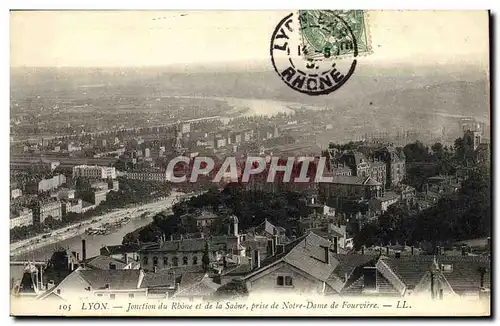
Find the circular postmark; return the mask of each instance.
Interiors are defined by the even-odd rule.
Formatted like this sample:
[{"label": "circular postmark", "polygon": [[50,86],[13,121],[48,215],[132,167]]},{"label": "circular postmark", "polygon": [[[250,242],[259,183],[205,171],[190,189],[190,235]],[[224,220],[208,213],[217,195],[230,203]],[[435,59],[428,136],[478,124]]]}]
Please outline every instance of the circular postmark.
[{"label": "circular postmark", "polygon": [[356,58],[358,54],[356,38],[345,18],[337,12],[328,10],[309,10],[291,13],[281,20],[272,34],[270,49],[271,61],[276,72],[287,85],[298,92],[310,95],[323,95],[328,94],[340,88],[351,77],[355,70],[357,62]]}]

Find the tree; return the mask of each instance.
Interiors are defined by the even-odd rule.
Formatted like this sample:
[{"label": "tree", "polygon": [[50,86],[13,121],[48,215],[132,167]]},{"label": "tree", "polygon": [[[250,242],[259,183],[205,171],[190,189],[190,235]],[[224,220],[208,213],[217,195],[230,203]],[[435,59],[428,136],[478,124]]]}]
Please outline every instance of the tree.
[{"label": "tree", "polygon": [[370,246],[377,243],[386,244],[390,242],[413,244],[428,240],[434,244],[490,236],[492,215],[491,205],[490,176],[486,169],[476,169],[462,185],[461,191],[440,198],[435,205],[421,211],[416,206],[412,209],[404,205],[393,205],[375,221],[371,221],[363,226],[354,238],[355,248],[359,249],[363,245]]},{"label": "tree", "polygon": [[228,283],[218,288],[215,293],[214,296],[218,298],[229,299],[234,299],[240,297],[244,297],[248,296],[248,290],[244,281],[242,280],[233,280]]},{"label": "tree", "polygon": [[428,150],[421,142],[417,141],[415,143],[411,143],[406,145],[403,149],[404,154],[408,162],[425,162],[429,161],[429,157]]},{"label": "tree", "polygon": [[442,144],[438,142],[431,146],[431,148],[434,153],[434,154],[438,160],[441,160],[445,155],[445,150]]},{"label": "tree", "polygon": [[465,156],[465,150],[463,138],[458,138],[454,141],[455,157],[458,161],[463,161]]},{"label": "tree", "polygon": [[205,243],[205,245],[204,252],[202,258],[202,265],[204,272],[207,272],[209,269],[210,262],[209,251],[209,245],[207,240]]}]

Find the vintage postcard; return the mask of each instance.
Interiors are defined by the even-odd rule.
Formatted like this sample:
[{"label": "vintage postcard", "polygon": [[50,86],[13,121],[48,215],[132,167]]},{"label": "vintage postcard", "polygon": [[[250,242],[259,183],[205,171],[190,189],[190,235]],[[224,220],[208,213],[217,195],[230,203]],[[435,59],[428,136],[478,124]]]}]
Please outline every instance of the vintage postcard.
[{"label": "vintage postcard", "polygon": [[489,13],[485,11],[429,11],[295,10],[287,11],[10,11],[10,312],[14,316],[490,316],[492,236]]}]

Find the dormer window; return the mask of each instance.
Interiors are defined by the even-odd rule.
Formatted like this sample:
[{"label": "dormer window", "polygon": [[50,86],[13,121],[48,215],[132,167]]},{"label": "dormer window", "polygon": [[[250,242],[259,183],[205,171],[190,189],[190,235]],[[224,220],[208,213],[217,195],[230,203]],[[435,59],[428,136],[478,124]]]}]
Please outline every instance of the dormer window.
[{"label": "dormer window", "polygon": [[452,272],[453,270],[453,266],[450,264],[441,264],[441,271],[444,272]]}]

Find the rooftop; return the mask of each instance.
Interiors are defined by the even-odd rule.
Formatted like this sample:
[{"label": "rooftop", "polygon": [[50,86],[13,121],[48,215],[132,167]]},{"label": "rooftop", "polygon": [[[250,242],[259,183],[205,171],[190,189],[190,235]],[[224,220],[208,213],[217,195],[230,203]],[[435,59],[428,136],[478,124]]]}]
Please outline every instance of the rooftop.
[{"label": "rooftop", "polygon": [[127,264],[124,262],[120,260],[115,259],[111,257],[99,255],[88,259],[82,262],[84,263],[86,267],[93,269],[102,270],[109,270],[111,264],[115,266],[116,269],[123,269]]},{"label": "rooftop", "polygon": [[95,269],[96,270],[78,270],[76,271],[84,280],[88,282],[90,286],[94,289],[105,289],[107,285],[112,289],[137,289],[139,285],[141,270],[133,269],[100,270]]}]

